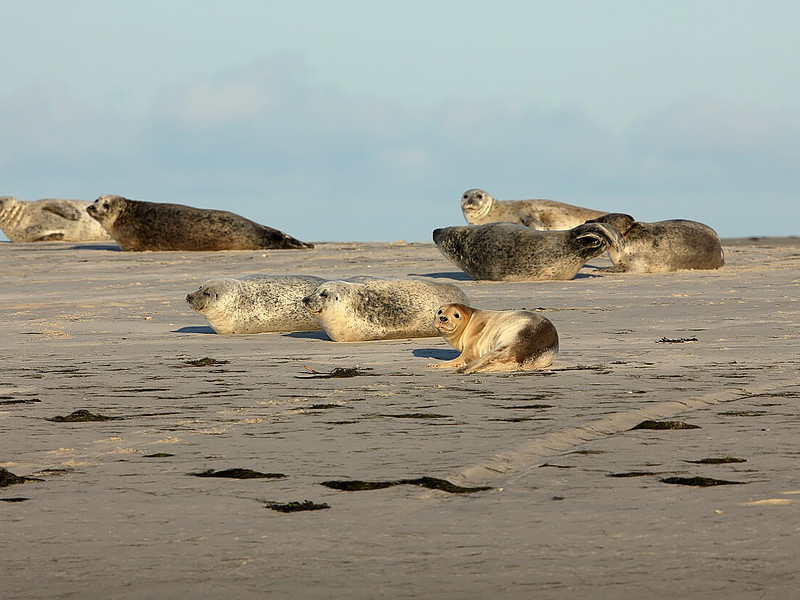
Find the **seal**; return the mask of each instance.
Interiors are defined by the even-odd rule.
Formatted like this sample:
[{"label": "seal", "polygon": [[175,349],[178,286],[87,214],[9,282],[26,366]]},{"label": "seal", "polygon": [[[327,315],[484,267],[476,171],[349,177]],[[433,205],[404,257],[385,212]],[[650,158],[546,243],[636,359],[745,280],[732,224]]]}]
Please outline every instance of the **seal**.
[{"label": "seal", "polygon": [[621,248],[625,245],[622,235],[612,226],[601,223],[582,224],[569,230],[535,230],[519,224],[507,223],[492,223],[483,225],[452,226],[434,230],[433,239],[441,253],[469,275],[477,280],[508,281],[565,280],[572,279],[587,261],[601,254],[609,247]]},{"label": "seal", "polygon": [[654,273],[690,269],[707,270],[721,268],[724,263],[724,254],[719,236],[711,227],[695,221],[678,219],[647,223],[635,221],[632,216],[621,213],[612,213],[591,221],[610,225],[619,230],[625,239],[624,247],[609,247],[608,252],[613,266],[602,270],[612,272]]},{"label": "seal", "polygon": [[439,333],[430,317],[444,303],[468,301],[465,295],[456,285],[412,279],[384,279],[368,277],[362,277],[346,281],[341,280],[324,282],[302,301],[307,310],[315,316],[332,341],[345,342],[423,337],[434,337]]},{"label": "seal", "polygon": [[278,230],[256,223],[236,214],[227,211],[197,208],[179,204],[157,203],[133,200],[115,195],[103,195],[87,208],[87,212],[103,226],[124,251],[205,251],[312,248],[313,244],[302,242]]},{"label": "seal", "polygon": [[91,203],[87,201],[68,199],[44,199],[33,201],[23,201],[11,196],[0,197],[0,227],[11,242],[30,242],[53,241],[75,242],[112,241],[110,236],[103,227],[86,213],[86,209]]},{"label": "seal", "polygon": [[540,369],[551,365],[558,351],[559,341],[555,326],[546,318],[536,313],[525,310],[498,311],[477,309],[460,303],[449,303],[439,308],[434,319],[436,327],[444,339],[462,353],[456,358],[447,362],[429,364],[434,368],[455,368],[457,373],[469,373]]},{"label": "seal", "polygon": [[317,319],[304,308],[301,300],[324,281],[321,277],[298,275],[252,275],[240,278],[216,278],[205,281],[198,290],[185,296],[190,307],[204,316],[217,334],[251,334],[269,332],[315,331],[320,328]]},{"label": "seal", "polygon": [[469,189],[463,195],[461,201],[462,212],[468,224],[484,224],[496,222],[504,222],[519,223],[537,230],[561,230],[570,229],[588,220],[597,218],[607,213],[607,211],[600,211],[547,199],[517,200],[498,200],[482,189]]}]

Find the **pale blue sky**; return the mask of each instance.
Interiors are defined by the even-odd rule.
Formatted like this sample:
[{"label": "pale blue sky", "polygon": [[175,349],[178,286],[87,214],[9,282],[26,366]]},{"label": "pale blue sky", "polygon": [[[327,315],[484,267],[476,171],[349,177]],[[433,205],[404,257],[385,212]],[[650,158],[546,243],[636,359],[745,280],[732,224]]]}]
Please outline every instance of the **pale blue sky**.
[{"label": "pale blue sky", "polygon": [[480,186],[499,198],[548,198],[631,214],[643,221],[685,217],[705,222],[725,236],[800,235],[800,82],[798,78],[800,2],[790,1],[450,1],[311,1],[91,0],[0,2],[4,49],[0,63],[0,194],[30,200],[45,197],[91,198],[114,192],[131,198],[225,208],[308,240],[429,240],[432,228],[463,222],[458,203],[463,190]]}]

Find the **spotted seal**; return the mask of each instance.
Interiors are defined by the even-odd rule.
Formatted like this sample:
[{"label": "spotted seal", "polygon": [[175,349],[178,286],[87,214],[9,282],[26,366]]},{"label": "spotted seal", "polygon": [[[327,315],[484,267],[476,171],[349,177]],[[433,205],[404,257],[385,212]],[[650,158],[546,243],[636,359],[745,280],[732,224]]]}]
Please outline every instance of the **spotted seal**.
[{"label": "spotted seal", "polygon": [[621,248],[625,245],[622,235],[612,226],[600,223],[583,224],[568,230],[538,231],[519,224],[507,223],[492,223],[483,225],[452,226],[434,230],[433,239],[441,253],[474,279],[502,281],[565,280],[573,278],[587,261],[601,254],[609,247]]},{"label": "spotted seal", "polygon": [[44,199],[33,201],[23,201],[11,196],[0,197],[0,227],[11,242],[30,242],[53,241],[76,242],[111,241],[111,237],[98,222],[89,217],[85,209],[92,203],[87,201],[68,199]]},{"label": "spotted seal", "polygon": [[179,204],[158,203],[132,200],[116,195],[103,195],[87,208],[88,214],[101,223],[115,241],[126,251],[205,251],[312,248],[313,244],[302,242],[278,230],[256,223],[236,214],[227,211],[197,208]]},{"label": "spotted seal", "polygon": [[447,342],[462,353],[456,358],[447,362],[429,364],[434,368],[455,368],[458,373],[466,373],[539,369],[551,365],[558,351],[559,341],[556,329],[550,320],[536,313],[525,310],[510,310],[502,311],[484,310],[457,303],[451,303],[439,307],[434,320],[436,327]]},{"label": "spotted seal", "polygon": [[561,230],[570,229],[587,221],[604,215],[608,211],[600,211],[547,199],[519,200],[498,200],[482,189],[469,189],[462,195],[461,204],[462,212],[468,224],[484,224],[496,222],[506,222],[519,223],[537,230]]},{"label": "spotted seal", "polygon": [[683,269],[718,269],[724,265],[724,254],[719,236],[711,227],[695,221],[678,219],[647,223],[636,221],[632,216],[621,213],[611,213],[590,222],[610,225],[622,232],[625,242],[624,247],[608,247],[609,256],[614,265],[603,270],[614,272],[652,273],[673,271]]},{"label": "spotted seal", "polygon": [[438,332],[430,317],[442,304],[452,302],[467,302],[465,294],[457,287],[450,284],[411,279],[386,279],[362,277],[346,281],[341,280],[325,282],[303,299],[303,303],[309,312],[315,315],[324,330],[333,341],[344,342],[437,336]]},{"label": "spotted seal", "polygon": [[216,278],[205,281],[198,290],[187,295],[186,300],[190,307],[204,316],[217,334],[250,334],[268,332],[284,332],[316,330],[320,328],[317,319],[302,306],[302,298],[318,287],[325,280],[319,277],[300,275],[251,275],[240,278]]}]

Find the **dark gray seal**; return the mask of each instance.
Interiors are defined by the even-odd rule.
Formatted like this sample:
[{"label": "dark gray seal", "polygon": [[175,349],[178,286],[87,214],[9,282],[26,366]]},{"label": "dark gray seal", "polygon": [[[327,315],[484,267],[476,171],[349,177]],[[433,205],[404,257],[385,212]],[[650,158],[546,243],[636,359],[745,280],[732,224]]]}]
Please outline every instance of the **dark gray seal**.
[{"label": "dark gray seal", "polygon": [[203,209],[177,204],[159,203],[131,200],[117,195],[103,195],[87,208],[88,214],[101,223],[123,251],[205,251],[312,248],[313,244],[302,242],[278,230],[257,223],[231,212],[219,210]]},{"label": "dark gray seal", "polygon": [[537,230],[561,230],[570,229],[587,221],[604,215],[608,211],[601,211],[547,199],[515,200],[498,200],[483,189],[470,189],[463,194],[461,202],[462,213],[469,224],[486,224],[496,222],[504,222],[519,223]]},{"label": "dark gray seal", "polygon": [[571,280],[587,261],[601,254],[609,247],[620,248],[624,247],[624,238],[614,227],[600,223],[583,224],[569,230],[549,231],[535,230],[519,224],[505,223],[494,223],[483,225],[453,226],[434,230],[433,239],[442,254],[473,278],[479,280],[508,281],[559,280]]},{"label": "dark gray seal", "polygon": [[620,213],[612,213],[589,222],[608,224],[619,230],[625,239],[624,247],[611,247],[607,250],[614,265],[603,270],[613,272],[655,273],[674,271],[684,269],[717,269],[724,265],[724,255],[719,236],[711,227],[695,221],[679,219],[647,223],[635,221],[632,216]]},{"label": "dark gray seal", "polygon": [[91,203],[87,201],[68,199],[44,199],[33,201],[23,201],[10,196],[0,197],[0,227],[11,242],[33,242],[52,241],[75,242],[111,241],[111,238],[101,224],[88,216],[86,209]]},{"label": "dark gray seal", "polygon": [[190,307],[204,316],[217,334],[249,334],[271,332],[307,331],[320,329],[317,319],[304,308],[301,300],[324,282],[322,278],[304,275],[252,275],[241,278],[216,278],[205,281],[198,290],[187,295],[186,300]]}]

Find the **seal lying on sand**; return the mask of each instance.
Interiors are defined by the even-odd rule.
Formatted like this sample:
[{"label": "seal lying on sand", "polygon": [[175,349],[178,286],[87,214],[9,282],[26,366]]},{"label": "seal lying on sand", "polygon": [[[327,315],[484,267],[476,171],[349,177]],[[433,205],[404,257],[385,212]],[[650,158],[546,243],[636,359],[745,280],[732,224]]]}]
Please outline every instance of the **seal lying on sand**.
[{"label": "seal lying on sand", "polygon": [[304,306],[315,315],[324,330],[333,341],[342,342],[437,336],[438,332],[431,319],[431,315],[444,303],[457,302],[467,302],[465,294],[454,285],[413,279],[385,279],[362,277],[349,281],[327,281],[303,299]]},{"label": "seal lying on sand", "polygon": [[87,201],[66,199],[45,199],[33,201],[22,201],[10,196],[0,197],[0,227],[11,242],[65,241],[70,242],[111,241],[111,237],[98,222],[89,217],[85,210],[91,203]]},{"label": "seal lying on sand", "polygon": [[205,251],[313,248],[312,244],[302,242],[278,230],[256,223],[236,214],[227,211],[203,209],[177,204],[156,203],[132,200],[113,195],[103,195],[87,208],[88,213],[102,224],[114,240],[126,251]]},{"label": "seal lying on sand", "polygon": [[442,254],[475,279],[501,281],[562,280],[572,279],[587,261],[601,254],[609,247],[620,249],[624,246],[623,236],[612,226],[600,223],[583,224],[569,230],[557,231],[538,231],[519,224],[505,223],[493,223],[484,225],[453,226],[434,230],[432,238]]},{"label": "seal lying on sand", "polygon": [[523,310],[495,311],[479,309],[456,303],[440,306],[435,317],[435,325],[445,340],[462,353],[456,358],[446,362],[430,364],[432,368],[456,368],[456,372],[465,373],[539,369],[551,365],[558,351],[559,343],[556,329],[548,319],[534,312]]},{"label": "seal lying on sand", "polygon": [[699,222],[679,219],[648,223],[635,221],[632,216],[620,213],[611,213],[590,222],[608,224],[619,230],[625,239],[625,247],[609,247],[609,256],[615,265],[603,270],[614,272],[652,273],[673,271],[681,269],[717,269],[724,265],[724,254],[718,234],[711,228]]},{"label": "seal lying on sand", "polygon": [[607,211],[600,211],[546,199],[526,200],[498,200],[486,191],[479,189],[469,189],[462,195],[461,206],[463,214],[469,224],[484,224],[496,222],[504,222],[519,223],[537,230],[561,230],[570,229],[587,221],[604,215]]},{"label": "seal lying on sand", "polygon": [[324,282],[322,278],[311,276],[293,276],[250,275],[239,279],[229,278],[215,278],[204,282],[197,291],[187,295],[186,300],[191,307],[205,317],[217,334],[250,334],[268,332],[284,332],[316,330],[320,328],[317,319],[304,308],[301,300]]}]

